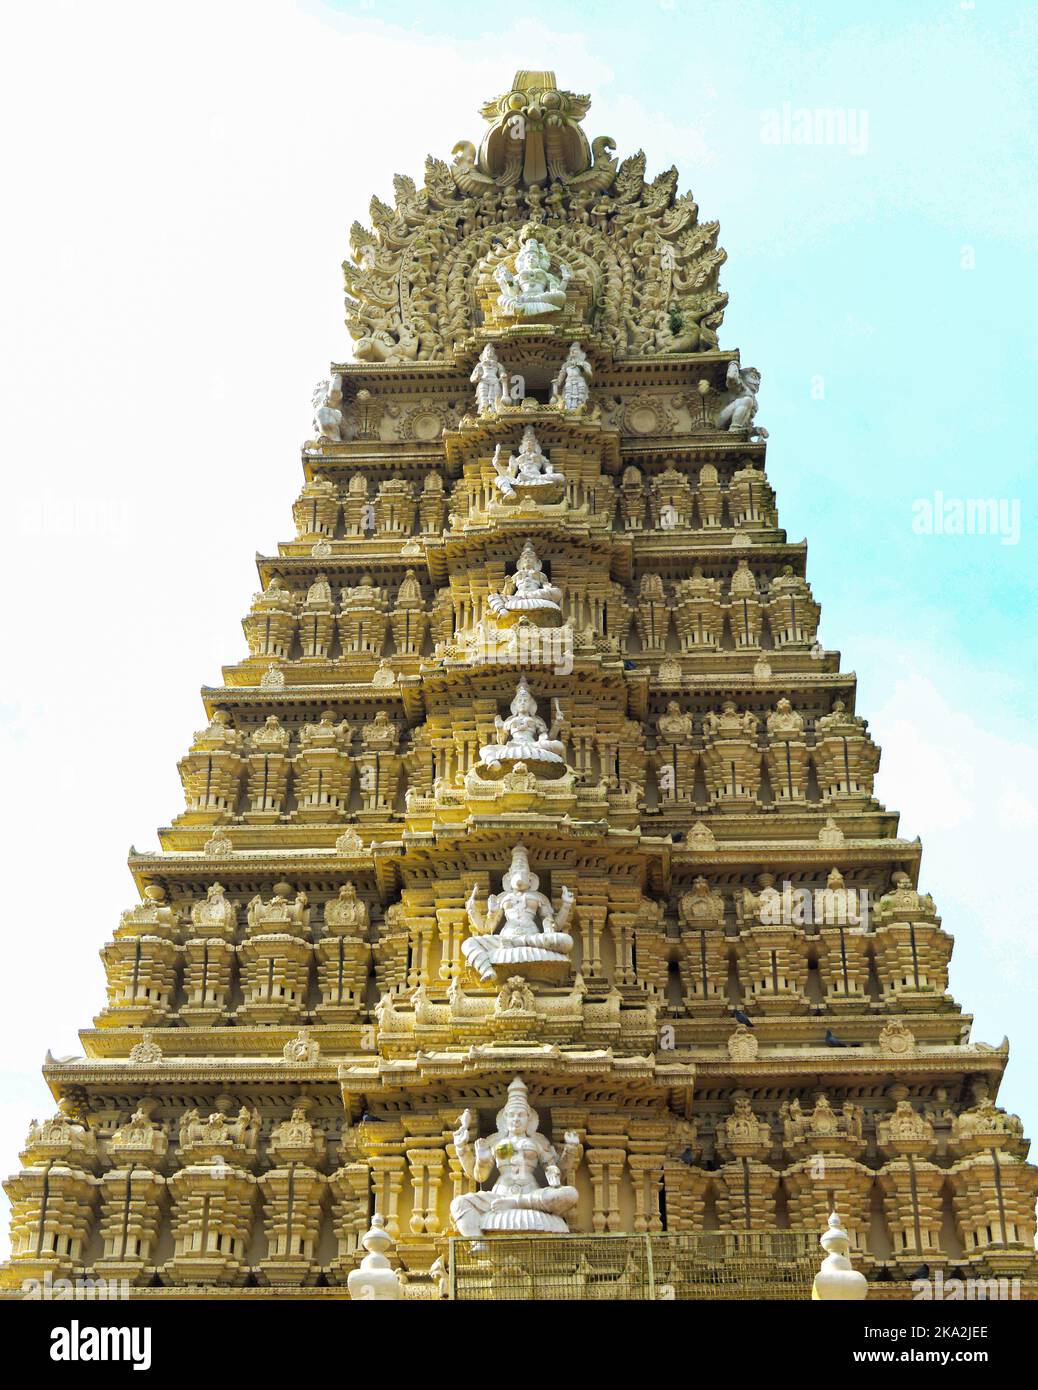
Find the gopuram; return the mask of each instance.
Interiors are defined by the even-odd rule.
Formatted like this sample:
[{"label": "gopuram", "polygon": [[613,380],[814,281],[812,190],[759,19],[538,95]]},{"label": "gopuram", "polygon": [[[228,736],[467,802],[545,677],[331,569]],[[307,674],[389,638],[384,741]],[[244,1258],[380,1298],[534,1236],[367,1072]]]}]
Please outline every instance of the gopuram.
[{"label": "gopuram", "polygon": [[47,1058],[44,1073],[58,1111],[32,1126],[11,1179],[13,1255],[1,1273],[6,1297],[45,1278],[125,1280],[131,1297],[344,1298],[369,1238],[380,1279],[396,1269],[407,1298],[524,1297],[524,1261],[548,1247],[559,1296],[622,1296],[638,1286],[634,1255],[649,1243],[675,1297],[696,1297],[711,1257],[738,1285],[741,1255],[774,1257],[752,1295],[781,1298],[781,1253],[812,1251],[835,1209],[874,1297],[909,1298],[916,1271],[1016,1280],[1033,1297],[1036,1173],[1019,1120],[996,1105],[1008,1048],[976,1042],[948,984],[952,939],[919,880],[921,848],[873,794],[880,753],[855,705],[855,677],[818,638],[820,608],[806,577],[806,544],[787,541],[767,472],[762,375],[721,344],[723,250],[673,168],[648,178],[645,157],[584,133],[589,98],[558,89],[550,72],[519,72],[510,91],[483,106],[484,137],[395,180],[395,206],[372,200],[370,229],[355,223],[345,277],[353,355],[318,386],[291,538],[258,561],[260,585],[243,620],[246,653],[202,694],[206,715],[179,763],[186,801],[152,851],[129,855],[140,899],[121,913],[101,951],[108,992],[76,1058]]}]

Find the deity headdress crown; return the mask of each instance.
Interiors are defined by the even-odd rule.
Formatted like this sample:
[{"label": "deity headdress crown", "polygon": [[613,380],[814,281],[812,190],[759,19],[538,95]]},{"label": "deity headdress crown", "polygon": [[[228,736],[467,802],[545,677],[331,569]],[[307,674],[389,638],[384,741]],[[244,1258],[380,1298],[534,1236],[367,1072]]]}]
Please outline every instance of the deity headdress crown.
[{"label": "deity headdress crown", "polygon": [[520,843],[514,847],[509,870],[502,876],[502,885],[505,891],[512,891],[515,886],[515,879],[517,875],[522,875],[527,883],[527,890],[533,892],[537,891],[539,887],[539,878],[531,869],[529,864],[528,853],[524,845]]},{"label": "deity headdress crown", "polygon": [[533,1135],[539,1127],[539,1117],[529,1104],[527,1088],[521,1077],[517,1076],[509,1083],[507,1099],[504,1106],[497,1112],[496,1121],[498,1131],[504,1131],[508,1113],[522,1108],[526,1115],[526,1124],[525,1131],[528,1136]]},{"label": "deity headdress crown", "polygon": [[524,678],[521,678],[517,686],[515,695],[510,705],[512,715],[525,714],[530,715],[536,713],[537,707],[536,701],[529,690]]}]

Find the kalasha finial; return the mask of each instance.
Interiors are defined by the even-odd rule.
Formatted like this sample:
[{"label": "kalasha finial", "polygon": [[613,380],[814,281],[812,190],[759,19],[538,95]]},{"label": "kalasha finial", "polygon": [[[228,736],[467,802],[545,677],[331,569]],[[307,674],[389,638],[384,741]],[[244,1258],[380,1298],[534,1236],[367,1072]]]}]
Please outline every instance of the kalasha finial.
[{"label": "kalasha finial", "polygon": [[827,1229],[820,1239],[820,1244],[826,1252],[826,1256],[814,1281],[812,1291],[812,1301],[845,1301],[864,1300],[867,1296],[868,1287],[866,1275],[854,1270],[849,1258],[850,1238],[841,1223],[838,1214],[834,1211],[829,1215]]}]

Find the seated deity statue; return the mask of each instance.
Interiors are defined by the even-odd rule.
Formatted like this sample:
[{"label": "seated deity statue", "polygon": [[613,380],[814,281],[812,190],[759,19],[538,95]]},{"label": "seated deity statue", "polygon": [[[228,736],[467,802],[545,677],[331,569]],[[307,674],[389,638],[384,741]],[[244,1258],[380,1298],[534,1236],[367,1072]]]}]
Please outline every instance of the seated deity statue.
[{"label": "seated deity statue", "polygon": [[489,343],[483,349],[479,359],[470,376],[470,380],[476,387],[476,405],[479,413],[494,408],[500,400],[508,397],[508,384],[507,371],[497,358],[494,346]]},{"label": "seated deity statue", "polygon": [[[468,1108],[461,1115],[453,1137],[456,1152],[464,1174],[480,1184],[487,1179],[495,1165],[499,1176],[490,1190],[463,1194],[451,1201],[451,1217],[457,1232],[473,1242],[473,1250],[483,1249],[482,1235],[503,1232],[569,1233],[565,1217],[578,1203],[578,1191],[563,1180],[571,1178],[583,1153],[577,1133],[567,1130],[561,1156],[544,1136],[538,1133],[539,1119],[527,1100],[527,1088],[519,1076],[508,1086],[508,1100],[496,1116],[497,1131],[485,1141],[473,1136],[474,1117]],[[542,1168],[547,1185],[542,1187],[537,1178],[537,1168]]]},{"label": "seated deity statue", "polygon": [[543,243],[525,231],[520,235],[521,245],[514,258],[514,273],[503,260],[493,273],[501,292],[496,302],[504,314],[515,317],[524,317],[557,312],[565,306],[567,286],[572,275],[570,267],[560,261],[557,275],[552,270],[552,256]]},{"label": "seated deity statue", "polygon": [[576,410],[585,405],[589,396],[589,383],[592,372],[592,367],[580,343],[572,342],[568,354],[552,383],[552,398],[560,402],[565,410]]},{"label": "seated deity statue", "polygon": [[528,496],[537,501],[555,501],[560,497],[565,476],[553,468],[540,446],[532,426],[527,426],[524,430],[518,453],[510,456],[506,464],[501,460],[502,446],[498,443],[492,460],[496,475],[493,485],[511,502]]},{"label": "seated deity statue", "polygon": [[559,973],[559,967],[567,965],[574,939],[565,930],[576,900],[567,887],[561,889],[561,905],[557,914],[549,898],[539,891],[539,877],[531,871],[525,846],[519,844],[513,851],[510,869],[502,878],[502,893],[488,895],[485,914],[477,906],[478,889],[474,886],[466,903],[466,912],[475,934],[463,940],[462,951],[468,964],[486,981],[495,981],[499,966],[506,976],[519,974],[550,975]]},{"label": "seated deity statue", "polygon": [[493,593],[488,596],[488,606],[500,625],[504,626],[524,619],[538,626],[558,626],[562,621],[561,590],[550,583],[542,568],[532,544],[527,540],[519,558],[515,575],[505,583],[503,594]]},{"label": "seated deity statue", "polygon": [[536,713],[537,704],[522,678],[510,706],[510,716],[505,719],[495,715],[495,726],[501,737],[501,742],[482,747],[479,752],[481,769],[497,773],[511,770],[518,762],[527,765],[538,776],[558,776],[565,770],[565,749],[557,735],[562,723],[561,709],[555,701],[555,718],[550,728]]},{"label": "seated deity statue", "polygon": [[739,364],[733,361],[729,365],[726,376],[726,386],[736,395],[719,413],[717,424],[719,429],[730,431],[746,430],[767,439],[767,431],[753,425],[758,406],[757,396],[761,381],[760,372],[754,368],[740,368]]}]

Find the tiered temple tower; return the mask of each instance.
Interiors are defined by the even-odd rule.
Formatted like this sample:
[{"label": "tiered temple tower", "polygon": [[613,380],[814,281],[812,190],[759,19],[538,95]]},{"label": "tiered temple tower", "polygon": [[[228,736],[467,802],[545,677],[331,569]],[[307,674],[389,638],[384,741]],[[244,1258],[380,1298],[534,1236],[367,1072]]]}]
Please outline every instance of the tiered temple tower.
[{"label": "tiered temple tower", "polygon": [[179,763],[187,806],[130,865],[140,893],[101,950],[109,992],[77,1059],[47,1060],[58,1116],[32,1127],[15,1177],[9,1291],[43,1276],[126,1278],[140,1298],[270,1287],[287,1296],[342,1297],[373,1211],[383,1215],[412,1292],[430,1295],[451,1232],[479,1248],[497,1234],[820,1232],[835,1205],[878,1292],[903,1297],[918,1266],[1033,1279],[1037,1176],[1019,1122],[994,1104],[1008,1049],[969,1042],[969,1022],[947,990],[952,941],[918,879],[920,848],[872,794],[880,754],[855,706],[855,679],[818,640],[819,608],[806,577],[806,550],[781,530],[756,417],[759,374],[719,344],[723,252],[672,168],[646,182],[644,154],[616,159],[612,139],[584,136],[587,99],[557,89],[551,73],[518,73],[511,91],[484,106],[485,139],[426,163],[424,185],[397,176],[395,208],[373,200],[371,231],[355,224],[345,273],[355,358],[319,387],[292,538],[259,560],[261,585],[244,620],[248,654],[203,694],[207,720]]}]

